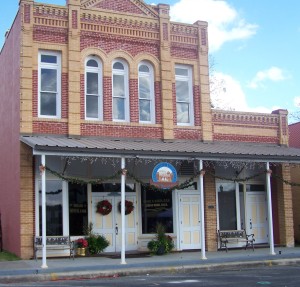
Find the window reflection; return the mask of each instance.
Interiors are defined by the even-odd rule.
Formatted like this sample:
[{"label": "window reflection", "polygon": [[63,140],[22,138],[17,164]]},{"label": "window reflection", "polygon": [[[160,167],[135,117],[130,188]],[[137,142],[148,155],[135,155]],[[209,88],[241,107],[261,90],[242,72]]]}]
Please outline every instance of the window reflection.
[{"label": "window reflection", "polygon": [[[63,226],[62,213],[63,211],[62,206],[63,202],[62,197],[62,182],[57,180],[50,180],[46,182],[46,236],[57,235],[63,235]],[[40,236],[42,233],[42,196],[41,185],[40,183],[39,194],[39,228]]]},{"label": "window reflection", "polygon": [[164,225],[167,233],[173,233],[173,215],[172,196],[172,192],[160,192],[156,191],[156,192],[151,191],[144,187],[143,186],[141,195],[142,211],[142,234],[151,234],[156,233],[156,227],[159,222]]}]

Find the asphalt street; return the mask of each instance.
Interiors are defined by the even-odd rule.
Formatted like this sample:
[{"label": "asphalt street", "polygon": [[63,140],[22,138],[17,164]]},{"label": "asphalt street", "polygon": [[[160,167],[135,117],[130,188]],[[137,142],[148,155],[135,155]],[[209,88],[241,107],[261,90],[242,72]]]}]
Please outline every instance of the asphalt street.
[{"label": "asphalt street", "polygon": [[196,271],[185,271],[179,272],[171,271],[159,274],[144,274],[133,276],[125,276],[120,277],[116,276],[96,278],[87,280],[58,280],[33,283],[28,283],[0,284],[0,286],[20,286],[24,287],[35,286],[60,286],[87,287],[91,286],[104,287],[144,287],[152,286],[169,287],[173,286],[190,287],[208,287],[212,286],[225,287],[239,286],[248,287],[258,286],[287,287],[300,287],[300,264],[295,265],[250,268],[236,267],[235,270],[209,271],[200,270]]}]

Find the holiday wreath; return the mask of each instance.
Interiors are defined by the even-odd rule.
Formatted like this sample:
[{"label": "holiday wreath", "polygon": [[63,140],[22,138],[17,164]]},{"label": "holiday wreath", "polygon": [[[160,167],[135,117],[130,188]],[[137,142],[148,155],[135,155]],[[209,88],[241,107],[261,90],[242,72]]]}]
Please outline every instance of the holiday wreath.
[{"label": "holiday wreath", "polygon": [[[125,201],[125,215],[127,215],[131,213],[134,209],[134,205],[133,202],[126,200]],[[119,202],[118,205],[118,209],[121,214],[121,202]]]},{"label": "holiday wreath", "polygon": [[107,200],[103,200],[97,203],[97,213],[98,213],[102,215],[108,215],[112,210],[112,204]]}]

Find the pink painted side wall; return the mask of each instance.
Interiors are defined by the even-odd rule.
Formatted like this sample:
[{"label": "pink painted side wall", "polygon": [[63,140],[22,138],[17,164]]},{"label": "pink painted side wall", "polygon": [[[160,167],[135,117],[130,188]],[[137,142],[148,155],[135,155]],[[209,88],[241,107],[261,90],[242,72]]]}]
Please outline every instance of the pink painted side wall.
[{"label": "pink painted side wall", "polygon": [[20,15],[17,15],[5,42],[0,54],[0,80],[1,84],[0,89],[0,175],[1,182],[0,187],[0,210],[2,217],[2,226],[3,248],[20,256],[20,189],[20,142],[19,140],[20,128],[20,42],[21,26]]}]

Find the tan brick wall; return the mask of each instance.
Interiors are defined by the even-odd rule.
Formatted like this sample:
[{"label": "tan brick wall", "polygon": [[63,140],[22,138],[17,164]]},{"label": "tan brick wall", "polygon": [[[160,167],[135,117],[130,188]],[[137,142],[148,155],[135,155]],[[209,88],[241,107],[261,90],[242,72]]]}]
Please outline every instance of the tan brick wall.
[{"label": "tan brick wall", "polygon": [[[294,226],[294,230],[295,242],[300,243],[300,195],[300,186],[293,186],[292,188],[293,204],[293,208]],[[294,183],[300,184],[300,165],[293,165],[291,168],[291,181]]]},{"label": "tan brick wall", "polygon": [[204,177],[204,193],[205,209],[205,213],[206,241],[206,246],[208,251],[216,251],[217,249],[217,210],[216,195],[215,178],[207,172]]},{"label": "tan brick wall", "polygon": [[[285,184],[282,180],[278,179],[277,181],[278,191],[278,218],[279,222],[280,244],[290,247],[294,246],[294,232],[293,209],[293,205],[292,190],[291,185]],[[283,164],[282,167],[277,169],[278,175],[280,179],[280,177],[284,180],[289,181],[291,180],[290,173],[290,166],[287,164]]]},{"label": "tan brick wall", "polygon": [[21,258],[26,259],[32,258],[33,254],[33,244],[34,224],[35,220],[34,215],[34,204],[35,200],[34,195],[33,172],[33,162],[32,149],[25,144],[21,143],[20,150],[20,163],[21,167],[20,172],[20,186],[21,190],[20,197],[20,209],[21,239]]}]

